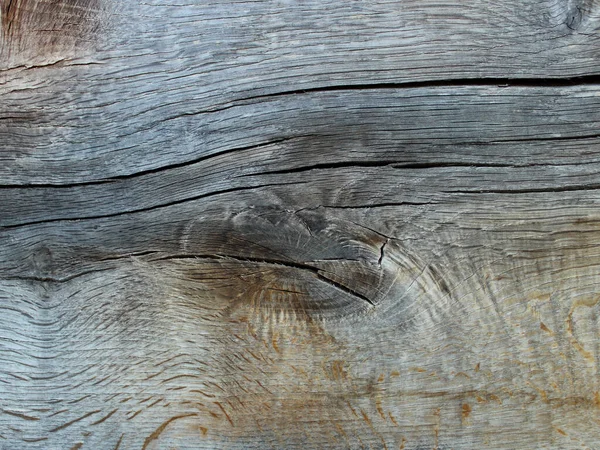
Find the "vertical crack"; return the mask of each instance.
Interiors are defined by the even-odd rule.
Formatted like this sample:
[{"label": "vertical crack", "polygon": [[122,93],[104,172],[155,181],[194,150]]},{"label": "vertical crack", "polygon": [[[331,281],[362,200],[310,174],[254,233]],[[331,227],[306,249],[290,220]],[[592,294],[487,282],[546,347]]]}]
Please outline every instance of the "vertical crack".
[{"label": "vertical crack", "polygon": [[384,254],[384,250],[386,246],[389,242],[389,238],[387,238],[380,248],[380,255],[378,261],[378,265],[381,266],[382,261],[385,255]]}]

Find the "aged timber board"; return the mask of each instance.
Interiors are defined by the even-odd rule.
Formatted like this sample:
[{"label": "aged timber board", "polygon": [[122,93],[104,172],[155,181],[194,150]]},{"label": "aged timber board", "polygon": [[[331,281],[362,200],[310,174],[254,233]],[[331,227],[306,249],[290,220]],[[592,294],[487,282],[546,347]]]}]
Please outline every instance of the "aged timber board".
[{"label": "aged timber board", "polygon": [[600,3],[588,0],[229,1],[0,0],[0,450],[150,449],[600,449]]}]

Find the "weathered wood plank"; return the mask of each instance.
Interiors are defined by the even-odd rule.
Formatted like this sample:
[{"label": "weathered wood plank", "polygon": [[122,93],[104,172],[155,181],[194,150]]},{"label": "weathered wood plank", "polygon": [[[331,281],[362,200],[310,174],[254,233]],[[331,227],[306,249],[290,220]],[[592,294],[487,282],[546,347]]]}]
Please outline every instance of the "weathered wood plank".
[{"label": "weathered wood plank", "polygon": [[592,449],[600,447],[600,343],[599,339],[600,177],[598,4],[589,1],[421,2],[141,2],[12,0],[1,3],[0,91],[0,449],[333,448],[371,449]]},{"label": "weathered wood plank", "polygon": [[[89,181],[156,168],[167,163],[182,163],[211,153],[211,148],[256,145],[265,141],[249,135],[243,142],[228,143],[229,135],[216,137],[203,126],[205,112],[227,108],[262,96],[316,89],[358,87],[363,85],[448,82],[469,83],[546,83],[550,77],[568,85],[572,77],[585,77],[574,82],[597,83],[599,50],[598,35],[599,17],[597,4],[587,1],[504,1],[384,2],[326,3],[315,1],[278,4],[271,2],[121,2],[118,9],[108,0],[63,0],[50,4],[33,0],[3,2],[12,12],[3,14],[5,36],[0,47],[9,55],[0,59],[14,69],[1,71],[0,137],[5,141],[0,177],[33,182],[59,182]],[[47,68],[25,69],[21,66],[54,64]],[[40,36],[52,35],[48,45]],[[159,158],[153,149],[161,148],[163,157]]]},{"label": "weathered wood plank", "polygon": [[[91,115],[78,109],[66,110],[66,116],[56,120],[65,126],[55,127],[50,123],[48,136],[41,136],[47,126],[9,117],[4,135],[7,142],[2,178],[5,184],[63,184],[96,181],[192,162],[214,155],[239,149],[241,154],[263,153],[265,144],[295,139],[305,155],[313,145],[329,150],[323,162],[345,159],[388,158],[393,160],[401,145],[417,164],[437,150],[436,145],[453,144],[469,147],[472,154],[503,154],[477,145],[517,141],[514,147],[504,146],[513,155],[529,141],[574,138],[597,138],[599,125],[597,85],[567,87],[518,87],[506,88],[486,86],[401,89],[364,89],[262,98],[218,111],[202,113],[181,105],[163,112],[153,110],[144,115],[122,117],[128,110],[94,107]],[[545,150],[550,155],[562,155],[561,151]],[[37,146],[35,150],[23,150],[32,144]],[[538,151],[527,160],[545,153]],[[575,144],[555,143],[575,148]],[[92,116],[103,115],[101,122]],[[51,99],[40,99],[44,104]],[[485,158],[472,156],[480,161]]]},{"label": "weathered wood plank", "polygon": [[[133,74],[143,69],[136,61],[146,61],[146,74],[168,79],[178,72],[189,76],[203,73],[214,80],[216,75],[234,75],[222,78],[229,89],[236,89],[234,81],[247,83],[244,92],[260,78],[262,83],[293,84],[303,89],[315,83],[356,80],[398,81],[400,69],[406,73],[399,78],[418,80],[515,76],[522,77],[564,77],[597,74],[598,4],[589,0],[567,1],[538,0],[530,2],[511,0],[503,2],[483,1],[417,1],[331,2],[327,4],[313,0],[302,2],[247,1],[229,2],[221,0],[181,3],[170,1],[150,2],[130,1],[117,4],[108,0],[61,0],[50,3],[33,0],[3,1],[2,15],[3,35],[3,69],[21,65],[46,64],[100,50],[108,56],[128,58],[127,66],[117,65]],[[152,55],[148,50],[161,52]]]},{"label": "weathered wood plank", "polygon": [[[173,212],[151,211],[97,220],[32,225],[5,231],[2,238],[27,255],[30,269],[4,267],[5,278],[34,275],[47,281],[5,280],[8,314],[5,349],[13,362],[5,374],[7,411],[38,417],[37,425],[7,439],[46,437],[43,448],[52,443],[76,442],[78,433],[90,432],[85,445],[120,439],[128,447],[139,448],[161,425],[173,420],[159,442],[190,448],[212,448],[235,443],[242,447],[345,447],[381,446],[481,448],[485,443],[493,448],[577,448],[597,442],[597,335],[598,199],[596,191],[547,193],[469,194],[460,201],[364,208],[322,208],[291,212],[273,187],[253,194],[230,193],[218,200],[200,200],[170,207]],[[110,414],[103,428],[90,425]],[[36,354],[45,359],[27,370]],[[88,414],[92,415],[65,428],[60,427]],[[55,283],[51,277],[77,277]],[[348,290],[371,299],[372,306]],[[19,261],[8,250],[8,263]],[[348,288],[341,292],[329,279]],[[304,205],[317,201],[307,194]],[[3,417],[14,424],[14,414]]]}]

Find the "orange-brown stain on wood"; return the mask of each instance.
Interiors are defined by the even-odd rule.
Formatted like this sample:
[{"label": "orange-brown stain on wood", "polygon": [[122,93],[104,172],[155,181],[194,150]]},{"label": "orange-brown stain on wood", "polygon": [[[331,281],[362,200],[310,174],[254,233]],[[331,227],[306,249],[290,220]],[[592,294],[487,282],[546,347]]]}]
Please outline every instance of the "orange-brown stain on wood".
[{"label": "orange-brown stain on wood", "polygon": [[352,412],[353,415],[358,418],[358,413],[357,415],[356,411],[348,401],[346,401],[346,404],[351,412]]},{"label": "orange-brown stain on wood", "polygon": [[380,416],[384,421],[388,419],[387,418],[383,409],[382,404],[382,400],[379,398],[377,398],[376,403],[376,408]]},{"label": "orange-brown stain on wood", "polygon": [[273,348],[277,353],[281,354],[281,350],[280,350],[278,345],[279,335],[277,332],[274,332],[272,338],[272,344]]},{"label": "orange-brown stain on wood", "polygon": [[472,411],[472,409],[470,405],[466,403],[462,404],[461,412],[461,416],[463,425],[467,424],[468,423],[468,419]]},{"label": "orange-brown stain on wood", "polygon": [[337,430],[343,437],[347,438],[347,435],[342,427],[338,422],[334,422],[334,425]]},{"label": "orange-brown stain on wood", "polygon": [[332,380],[342,381],[348,379],[348,372],[345,366],[345,361],[341,360],[335,360],[331,362],[330,369],[325,372],[327,373]]},{"label": "orange-brown stain on wood", "polygon": [[438,408],[434,410],[433,414],[435,419],[434,422],[434,450],[438,450],[439,448],[439,435],[441,423],[441,410],[442,409]]},{"label": "orange-brown stain on wood", "polygon": [[591,308],[595,307],[600,301],[600,295],[592,298],[586,298],[578,299],[574,301],[566,319],[566,328],[572,345],[582,356],[584,358],[591,363],[594,363],[595,359],[591,352],[585,349],[584,347],[577,338],[575,333],[573,317],[574,313],[577,309],[582,307]]},{"label": "orange-brown stain on wood", "polygon": [[496,395],[494,394],[490,394],[489,397],[491,400],[495,401],[499,404],[502,404],[502,400]]},{"label": "orange-brown stain on wood", "polygon": [[[329,426],[343,423],[360,413],[375,435],[372,410],[362,410],[359,403],[351,405],[361,393],[368,392],[366,379],[353,380],[346,360],[341,358],[346,350],[345,343],[329,334],[319,316],[319,304],[305,293],[302,279],[298,280],[294,271],[284,266],[258,264],[244,261],[196,260],[169,261],[165,273],[172,278],[173,288],[188,305],[189,311],[196,311],[198,322],[210,322],[211,338],[220,343],[208,369],[211,378],[220,380],[221,390],[200,382],[192,389],[201,399],[212,398],[215,408],[201,411],[202,425],[211,431],[211,438],[218,440],[224,435],[233,440],[272,434],[282,443],[299,433],[309,435],[316,420],[326,420]],[[335,440],[343,438],[341,433],[328,438]]]},{"label": "orange-brown stain on wood", "polygon": [[[215,442],[225,438],[231,442],[270,436],[284,443],[302,436],[308,440],[317,423],[324,421],[333,430],[352,422],[362,422],[362,438],[378,436],[384,444],[398,446],[402,429],[407,426],[388,411],[388,397],[380,384],[400,376],[399,370],[385,372],[385,367],[369,376],[354,372],[348,361],[356,361],[356,344],[347,342],[335,333],[334,323],[323,319],[322,301],[311,298],[311,283],[318,282],[309,272],[304,274],[284,265],[223,258],[199,258],[165,260],[161,273],[171,285],[168,292],[173,292],[178,313],[193,321],[203,333],[191,345],[202,346],[207,335],[211,346],[211,354],[203,368],[210,382],[192,379],[189,392],[197,397],[185,400],[210,400],[213,405],[198,412],[198,423],[211,432],[211,437]],[[439,441],[440,415],[438,407],[434,427],[437,447]],[[412,371],[423,374],[421,378],[430,380],[427,368],[415,367]],[[340,432],[329,439],[341,439],[346,435]],[[349,432],[348,441],[358,438]],[[439,376],[431,371],[431,377]]]},{"label": "orange-brown stain on wood", "polygon": [[361,414],[365,422],[366,422],[372,429],[373,425],[371,420],[365,411],[361,409]]}]

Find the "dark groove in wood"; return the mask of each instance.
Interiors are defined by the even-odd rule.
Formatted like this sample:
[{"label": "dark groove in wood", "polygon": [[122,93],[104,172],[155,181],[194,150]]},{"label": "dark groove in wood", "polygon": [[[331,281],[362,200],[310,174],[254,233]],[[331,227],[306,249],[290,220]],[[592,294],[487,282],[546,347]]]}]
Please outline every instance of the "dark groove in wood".
[{"label": "dark groove in wood", "polygon": [[43,283],[64,283],[74,279],[80,277],[84,276],[88,274],[110,270],[110,268],[99,268],[101,269],[88,270],[68,276],[63,278],[47,277],[27,276],[28,275],[18,276],[9,276],[1,277],[0,279],[5,280],[10,280],[29,281]]},{"label": "dark groove in wood", "polygon": [[123,433],[122,433],[119,439],[116,444],[115,448],[112,450],[119,450],[121,444],[125,434]]}]

